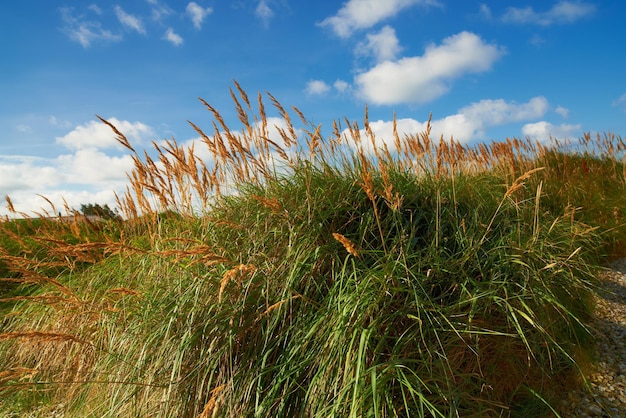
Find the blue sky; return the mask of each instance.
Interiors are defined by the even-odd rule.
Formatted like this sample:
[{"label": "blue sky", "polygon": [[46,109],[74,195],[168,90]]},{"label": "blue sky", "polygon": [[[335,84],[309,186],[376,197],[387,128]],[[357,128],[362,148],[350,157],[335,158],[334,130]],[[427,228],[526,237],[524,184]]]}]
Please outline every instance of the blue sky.
[{"label": "blue sky", "polygon": [[[626,129],[626,57],[624,53],[626,5],[622,0],[496,1],[404,0],[299,1],[293,0],[218,0],[50,1],[20,0],[0,5],[0,175],[0,195],[10,195],[17,209],[28,212],[46,205],[40,193],[59,205],[63,197],[72,208],[84,203],[114,204],[113,191],[123,191],[132,161],[94,114],[107,118],[126,134],[136,148],[150,148],[150,143],[173,137],[180,143],[191,144],[198,136],[185,121],[190,120],[211,133],[211,116],[197,100],[201,96],[219,110],[234,130],[239,127],[228,90],[234,78],[252,96],[268,90],[286,107],[296,106],[312,121],[329,131],[334,119],[362,120],[366,103],[373,129],[383,138],[390,132],[394,111],[402,132],[420,131],[432,111],[435,133],[467,143],[528,136],[543,140],[549,136],[576,138],[587,132],[612,132],[622,136]],[[0,203],[0,216],[7,213],[4,203]]]}]

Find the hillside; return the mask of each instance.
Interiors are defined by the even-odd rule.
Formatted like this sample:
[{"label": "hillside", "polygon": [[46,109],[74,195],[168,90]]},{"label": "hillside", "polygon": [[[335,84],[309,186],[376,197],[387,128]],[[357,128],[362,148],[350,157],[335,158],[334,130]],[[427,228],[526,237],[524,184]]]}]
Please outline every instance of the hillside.
[{"label": "hillside", "polygon": [[[582,385],[584,372],[594,363],[591,324],[601,265],[624,254],[626,202],[622,139],[612,134],[584,135],[578,141],[539,143],[530,139],[509,139],[471,146],[445,138],[431,138],[429,130],[404,137],[376,138],[370,129],[366,111],[363,123],[337,121],[327,138],[295,108],[290,113],[272,96],[259,95],[255,106],[237,84],[233,96],[242,127],[228,127],[217,110],[204,101],[213,118],[211,135],[192,123],[203,140],[190,148],[170,140],[147,153],[135,150],[120,131],[106,120],[136,162],[127,193],[118,198],[123,220],[42,222],[31,218],[0,222],[0,266],[6,279],[2,288],[0,337],[0,411],[9,414],[63,409],[66,416],[120,417],[301,416],[340,417],[373,416],[549,416],[562,408],[562,395]],[[267,97],[287,128],[269,127],[264,103]]]}]

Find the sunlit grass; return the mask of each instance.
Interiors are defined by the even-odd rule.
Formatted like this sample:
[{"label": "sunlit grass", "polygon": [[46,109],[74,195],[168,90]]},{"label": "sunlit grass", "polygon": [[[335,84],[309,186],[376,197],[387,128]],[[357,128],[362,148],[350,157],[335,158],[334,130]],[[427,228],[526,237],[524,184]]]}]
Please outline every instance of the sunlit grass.
[{"label": "sunlit grass", "polygon": [[600,265],[623,244],[624,172],[622,139],[614,136],[583,137],[578,144],[513,139],[474,147],[430,137],[429,131],[391,139],[384,148],[365,123],[337,122],[327,138],[294,107],[295,118],[272,96],[267,96],[285,125],[269,127],[262,95],[258,96],[255,115],[246,93],[237,85],[232,93],[242,126],[236,130],[227,126],[218,111],[203,101],[215,120],[211,135],[194,125],[212,159],[199,160],[196,148],[185,148],[172,140],[150,152],[138,153],[118,130],[113,129],[136,161],[127,192],[118,198],[125,221],[100,224],[6,220],[0,224],[2,268],[10,286],[4,291],[1,331],[0,411],[23,411],[63,404],[70,416],[320,416],[542,416],[558,405],[565,389],[579,378],[578,367],[587,359],[589,336],[585,324],[593,308],[591,298]]}]

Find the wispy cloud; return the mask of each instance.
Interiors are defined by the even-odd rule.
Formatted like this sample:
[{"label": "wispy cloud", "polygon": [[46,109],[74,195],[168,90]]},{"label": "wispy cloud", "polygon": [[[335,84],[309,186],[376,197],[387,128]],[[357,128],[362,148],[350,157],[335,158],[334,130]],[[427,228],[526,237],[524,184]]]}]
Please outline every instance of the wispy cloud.
[{"label": "wispy cloud", "polygon": [[260,0],[255,10],[255,14],[263,23],[266,28],[269,24],[270,19],[274,16],[274,11],[270,7],[266,0]]},{"label": "wispy cloud", "polygon": [[441,45],[431,45],[427,47],[423,56],[405,57],[395,61],[385,61],[356,76],[355,81],[360,96],[368,102],[381,105],[389,105],[401,103],[423,103],[431,101],[447,92],[451,81],[467,73],[478,73],[490,70],[493,64],[504,54],[504,50],[496,45],[487,44],[475,34],[468,32],[462,32],[444,39]]},{"label": "wispy cloud", "polygon": [[379,22],[396,15],[405,8],[415,5],[434,6],[439,5],[439,2],[434,0],[349,0],[335,15],[327,18],[317,24],[322,27],[329,27],[334,33],[340,37],[345,38],[349,37],[353,32],[357,30],[370,28]]},{"label": "wispy cloud", "polygon": [[[88,48],[94,41],[120,41],[123,37],[108,30],[103,29],[101,23],[97,21],[87,19],[82,15],[75,16],[72,8],[64,7],[59,9],[60,11],[63,23],[62,31],[72,40],[81,44],[84,48]],[[89,9],[97,13],[92,7]],[[102,12],[99,8],[95,10]]]},{"label": "wispy cloud", "polygon": [[626,113],[626,93],[624,93],[617,99],[612,102],[612,105],[615,107],[620,107],[624,108],[624,112]]},{"label": "wispy cloud", "polygon": [[98,15],[102,15],[103,13],[102,9],[98,6],[96,4],[92,4],[88,6],[88,9],[92,11]]},{"label": "wispy cloud", "polygon": [[164,39],[172,43],[173,45],[178,46],[182,45],[184,41],[182,37],[178,34],[174,32],[173,28],[168,28],[164,36]]},{"label": "wispy cloud", "polygon": [[194,2],[189,2],[186,8],[186,13],[191,19],[195,28],[199,30],[202,26],[203,21],[208,15],[212,13],[213,9],[209,7],[204,8]]},{"label": "wispy cloud", "polygon": [[343,80],[339,79],[333,83],[333,87],[340,93],[344,93],[348,91],[350,87],[349,83]]},{"label": "wispy cloud", "polygon": [[20,133],[28,133],[32,132],[33,128],[29,125],[23,124],[19,124],[15,126],[15,130]]},{"label": "wispy cloud", "polygon": [[70,128],[72,125],[70,121],[66,120],[59,120],[56,116],[52,115],[48,119],[49,124],[55,127],[57,127],[65,129]]},{"label": "wispy cloud", "polygon": [[159,0],[147,0],[148,3],[152,5],[152,19],[156,21],[161,21],[165,17],[170,15],[174,13],[174,12],[170,7],[165,4],[160,3]]},{"label": "wispy cloud", "polygon": [[555,112],[561,116],[561,117],[566,118],[569,116],[569,109],[566,108],[561,106],[557,106],[555,109]]},{"label": "wispy cloud", "polygon": [[116,15],[120,23],[124,26],[141,34],[145,35],[146,31],[140,18],[133,15],[127,13],[117,4],[114,9]]},{"label": "wispy cloud", "polygon": [[588,3],[581,1],[568,1],[564,0],[557,3],[549,10],[541,12],[536,11],[531,7],[525,7],[521,8],[515,7],[509,7],[502,16],[502,20],[506,22],[524,24],[533,24],[543,26],[548,26],[556,24],[562,24],[571,23],[593,14],[596,8],[594,4]]},{"label": "wispy cloud", "polygon": [[480,4],[479,9],[478,15],[487,20],[491,20],[493,18],[491,10],[488,5],[484,4]]}]

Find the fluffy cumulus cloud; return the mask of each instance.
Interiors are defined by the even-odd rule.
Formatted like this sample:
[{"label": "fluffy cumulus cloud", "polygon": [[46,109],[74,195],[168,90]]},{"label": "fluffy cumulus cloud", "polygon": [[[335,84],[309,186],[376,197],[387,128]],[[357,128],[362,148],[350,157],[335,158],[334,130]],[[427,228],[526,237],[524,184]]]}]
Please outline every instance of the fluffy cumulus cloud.
[{"label": "fluffy cumulus cloud", "polygon": [[372,56],[379,62],[396,59],[396,58],[402,49],[396,36],[395,30],[389,26],[384,26],[379,32],[375,33],[366,34],[366,41],[360,42],[357,46],[356,51],[358,55]]},{"label": "fluffy cumulus cloud", "polygon": [[432,122],[432,131],[435,136],[451,137],[460,142],[467,142],[480,139],[485,139],[487,129],[512,123],[540,118],[546,113],[549,107],[548,102],[544,97],[535,97],[525,103],[507,102],[501,99],[493,100],[482,100],[462,108],[455,114]]},{"label": "fluffy cumulus cloud", "polygon": [[541,142],[546,142],[551,138],[562,139],[566,138],[570,139],[582,135],[582,125],[578,124],[563,124],[557,125],[544,121],[537,122],[525,124],[522,129],[523,135]]},{"label": "fluffy cumulus cloud", "polygon": [[432,100],[448,92],[451,81],[467,73],[478,73],[490,70],[493,65],[504,53],[503,49],[495,45],[486,43],[475,34],[468,32],[462,32],[444,39],[441,45],[431,45],[427,47],[424,55],[415,57],[406,57],[393,61],[384,61],[355,77],[355,82],[360,96],[369,103],[381,105],[389,105],[401,103],[424,103]]},{"label": "fluffy cumulus cloud", "polygon": [[310,80],[307,84],[305,90],[306,94],[311,95],[322,95],[326,93],[330,90],[330,86],[325,82],[321,80]]},{"label": "fluffy cumulus cloud", "polygon": [[434,0],[349,0],[335,15],[327,18],[320,22],[319,26],[330,28],[339,37],[346,38],[350,36],[354,31],[369,28],[381,21],[394,16],[406,8],[415,5],[424,5],[431,6],[440,4]]},{"label": "fluffy cumulus cloud", "polygon": [[[94,149],[87,149],[50,159],[44,159],[21,156],[6,157],[0,156],[0,190],[10,197],[17,211],[29,214],[51,210],[50,206],[40,195],[52,201],[56,208],[55,214],[67,204],[72,208],[77,208],[84,203],[99,203],[115,207],[115,191],[121,193],[126,183],[126,173],[133,168],[133,161],[129,155],[119,156],[110,156]],[[6,205],[0,204],[0,216],[10,215]]]},{"label": "fluffy cumulus cloud", "polygon": [[[437,119],[431,120],[431,136],[438,139],[441,135],[445,139],[454,138],[454,140],[463,143],[467,143],[471,141],[485,139],[487,129],[498,126],[541,118],[550,109],[546,97],[535,97],[524,103],[508,102],[502,99],[484,100],[474,103],[460,109],[454,114]],[[394,148],[393,121],[378,120],[370,122],[370,126],[375,135],[378,147],[385,145],[390,149]],[[410,118],[401,118],[396,121],[397,131],[400,137],[425,131],[427,126],[427,121],[420,121]]]},{"label": "fluffy cumulus cloud", "polygon": [[[56,142],[70,149],[83,149],[88,148],[103,149],[115,147],[120,148],[121,147],[110,127],[99,121],[92,121],[79,125],[66,135],[56,138]],[[107,120],[124,134],[131,143],[141,143],[154,137],[154,131],[148,126],[141,122],[132,122],[111,118]]]},{"label": "fluffy cumulus cloud", "polygon": [[53,187],[58,185],[62,179],[61,173],[55,167],[51,166],[49,161],[43,159],[24,156],[0,156],[0,189],[5,194],[12,194],[19,191],[32,188],[35,185],[42,187]]},{"label": "fluffy cumulus cloud", "polygon": [[114,9],[116,15],[120,23],[124,26],[141,34],[146,34],[146,31],[142,22],[141,19],[133,15],[127,13],[117,4]]},{"label": "fluffy cumulus cloud", "polygon": [[595,5],[586,2],[578,1],[560,1],[547,11],[540,12],[536,11],[531,7],[522,7],[524,8],[512,7],[508,8],[502,17],[503,22],[507,22],[525,24],[534,24],[542,26],[549,26],[555,24],[560,24],[571,23],[590,15],[595,12]]},{"label": "fluffy cumulus cloud", "polygon": [[[50,216],[54,216],[66,213],[65,206],[76,210],[80,208],[81,204],[96,203],[103,205],[106,204],[112,208],[116,207],[115,191],[111,190],[92,191],[86,190],[77,190],[63,188],[59,189],[47,190],[45,193],[37,194],[33,194],[32,191],[23,191],[11,194],[10,197],[15,209],[18,213],[22,213],[28,216],[36,216],[41,215]],[[4,217],[7,216],[12,217],[16,215],[9,213],[6,204],[0,203],[0,216]],[[51,207],[48,201],[52,202],[53,206]]]},{"label": "fluffy cumulus cloud", "polygon": [[182,45],[184,41],[182,37],[178,34],[171,28],[168,28],[164,36],[164,39],[172,43],[173,45],[178,46]]},{"label": "fluffy cumulus cloud", "polygon": [[337,79],[331,86],[326,82],[322,80],[310,80],[307,84],[304,90],[308,96],[322,96],[328,93],[333,89],[339,94],[345,94],[351,91],[351,87],[349,83],[341,79]]},{"label": "fluffy cumulus cloud", "polygon": [[477,133],[484,127],[494,126],[531,119],[535,119],[544,115],[549,108],[549,103],[545,97],[539,96],[532,99],[525,103],[507,102],[501,99],[493,100],[482,100],[460,109],[459,114],[472,121],[477,128]]},{"label": "fluffy cumulus cloud", "polygon": [[189,2],[186,8],[186,13],[191,19],[195,28],[199,30],[202,26],[204,20],[208,15],[212,13],[213,9],[210,7],[205,8],[201,6],[194,2]]},{"label": "fluffy cumulus cloud", "polygon": [[97,185],[115,187],[121,186],[127,179],[126,175],[133,167],[133,161],[130,155],[114,156],[109,155],[97,149],[87,148],[89,149],[79,149],[73,154],[62,155],[57,158],[55,165],[59,169],[63,176],[64,183],[71,184]]},{"label": "fluffy cumulus cloud", "polygon": [[[114,208],[115,203],[114,196],[116,191],[122,193],[127,183],[127,174],[133,169],[134,163],[131,155],[123,150],[109,127],[99,121],[91,121],[76,127],[64,136],[57,138],[57,143],[65,148],[66,152],[54,158],[40,158],[28,156],[0,156],[0,191],[10,196],[17,210],[26,213],[33,213],[47,206],[47,202],[36,195],[42,195],[50,199],[60,211],[64,205],[64,199],[72,208],[78,208],[81,203],[96,203],[107,204]],[[142,122],[131,122],[112,118],[108,121],[115,125],[128,139],[134,145],[140,146],[155,137],[152,128]],[[0,216],[8,215],[7,206],[0,203]]]}]

